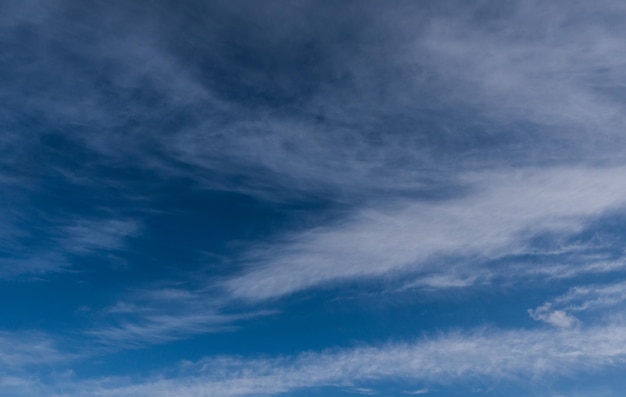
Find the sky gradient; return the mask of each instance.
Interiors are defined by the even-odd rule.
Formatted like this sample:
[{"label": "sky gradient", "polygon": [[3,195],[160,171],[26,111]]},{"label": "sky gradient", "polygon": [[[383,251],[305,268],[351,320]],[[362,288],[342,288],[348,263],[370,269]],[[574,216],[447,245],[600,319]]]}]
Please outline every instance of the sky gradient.
[{"label": "sky gradient", "polygon": [[0,381],[0,395],[66,397],[404,396],[619,397],[626,387],[626,6],[621,1],[427,1],[242,1],[152,0],[148,1],[0,0]]}]

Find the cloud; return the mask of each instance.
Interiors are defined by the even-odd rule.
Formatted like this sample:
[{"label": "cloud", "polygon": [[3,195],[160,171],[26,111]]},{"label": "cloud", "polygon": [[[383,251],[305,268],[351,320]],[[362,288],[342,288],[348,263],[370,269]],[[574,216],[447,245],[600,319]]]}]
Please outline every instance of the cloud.
[{"label": "cloud", "polygon": [[[81,351],[71,344],[64,343],[61,339],[49,333],[30,331],[0,331],[0,393],[5,396],[22,396],[46,394],[45,388],[50,391],[46,383],[51,380],[68,381],[67,377],[62,375],[68,371],[54,371],[54,368],[63,368],[89,356],[85,351]],[[53,376],[48,376],[51,370]]]},{"label": "cloud", "polygon": [[425,388],[416,390],[412,391],[408,391],[404,393],[406,394],[415,395],[427,394],[430,392],[428,388]]},{"label": "cloud", "polygon": [[131,320],[127,320],[118,325],[92,329],[85,331],[86,335],[94,338],[96,343],[112,349],[122,349],[135,348],[155,344],[159,344],[185,338],[195,334],[203,334],[228,330],[233,328],[232,322],[242,317],[223,315],[214,309],[203,313],[174,313],[170,314],[160,313],[145,314],[140,316],[136,316]]},{"label": "cloud", "polygon": [[11,279],[18,277],[38,277],[49,273],[64,272],[69,271],[71,267],[76,265],[81,257],[106,253],[114,253],[124,250],[127,239],[136,235],[140,231],[138,222],[128,219],[80,217],[73,214],[69,219],[53,219],[29,217],[30,224],[18,224],[14,215],[7,225],[10,229],[10,245],[4,245],[5,256],[0,263],[0,278]]},{"label": "cloud", "polygon": [[[618,156],[613,149],[623,122],[621,100],[610,87],[620,87],[626,78],[621,67],[622,26],[598,24],[607,15],[623,15],[623,8],[607,1],[601,11],[578,2],[565,8],[536,2],[512,2],[493,20],[481,20],[481,6],[460,4],[457,11],[447,7],[424,7],[404,3],[388,8],[369,2],[358,10],[349,5],[327,7],[309,2],[261,8],[221,4],[208,5],[192,13],[193,2],[183,2],[174,14],[161,5],[112,7],[103,3],[92,7],[27,3],[6,8],[2,34],[11,45],[5,72],[11,77],[1,92],[15,104],[8,121],[12,127],[4,136],[15,173],[48,173],[27,160],[46,150],[46,138],[59,137],[88,152],[89,168],[120,166],[154,172],[164,182],[189,177],[203,187],[236,190],[267,199],[301,198],[311,193],[348,201],[366,196],[430,189],[433,182],[444,184],[459,170],[516,164],[574,162],[586,151],[585,162]],[[63,134],[33,128],[26,134],[19,130],[19,119],[33,116],[57,127]],[[82,174],[55,157],[48,169],[62,169],[66,175]],[[220,28],[214,18],[236,23],[237,29]],[[19,38],[24,30],[31,32],[26,41]],[[588,23],[579,15],[590,15]]]},{"label": "cloud", "polygon": [[461,385],[473,379],[480,379],[486,384],[509,382],[517,384],[539,383],[548,379],[598,371],[611,367],[622,367],[626,362],[626,331],[621,324],[606,324],[587,328],[527,330],[510,331],[490,329],[445,334],[411,343],[393,343],[376,347],[361,347],[271,358],[247,359],[232,357],[210,358],[194,363],[183,363],[178,374],[140,380],[136,378],[114,378],[85,380],[64,385],[65,396],[165,396],[174,393],[183,396],[224,396],[273,395],[320,387],[362,387],[367,382],[367,389],[375,390],[378,382],[412,381],[435,385]]},{"label": "cloud", "polygon": [[621,282],[617,283],[595,284],[580,285],[572,287],[565,293],[544,304],[536,309],[528,311],[532,318],[536,320],[544,321],[554,325],[567,327],[579,323],[578,319],[573,317],[572,313],[577,313],[590,315],[592,319],[600,314],[615,313],[616,310],[620,310],[626,300],[626,283]]},{"label": "cloud", "polygon": [[231,308],[226,315],[229,304],[223,298],[202,290],[187,289],[182,286],[166,286],[160,285],[148,289],[136,290],[114,305],[105,309],[100,313],[104,323],[82,331],[83,334],[97,343],[110,349],[122,349],[143,347],[153,344],[159,344],[186,338],[193,335],[227,331],[236,328],[241,321],[255,317],[269,315],[271,311],[236,311]]},{"label": "cloud", "polygon": [[[499,7],[489,3],[428,8],[403,4],[382,11],[371,5],[365,9],[386,18],[372,18],[367,27],[356,25],[355,41],[346,44],[342,51],[324,53],[328,73],[345,73],[350,77],[316,91],[290,115],[268,111],[260,116],[251,111],[237,122],[217,125],[210,119],[172,136],[164,146],[174,157],[203,171],[220,172],[224,163],[235,174],[244,175],[238,189],[263,197],[293,193],[317,194],[340,193],[349,198],[429,189],[433,181],[449,182],[457,172],[534,164],[623,164],[623,155],[618,149],[625,123],[621,90],[626,80],[623,70],[623,24],[618,22],[626,10],[614,2],[603,2],[603,8],[578,2],[564,6],[534,2],[511,2]],[[486,18],[485,11],[493,8],[498,17]],[[374,38],[366,45],[359,41]],[[234,64],[235,69],[249,66]]]},{"label": "cloud", "polygon": [[597,284],[573,287],[565,294],[556,298],[555,301],[559,306],[567,306],[569,310],[578,311],[583,311],[599,309],[614,306],[626,301],[626,283],[620,281],[619,283]]},{"label": "cloud", "polygon": [[[535,1],[509,3],[500,7],[482,4],[474,4],[459,8],[459,12],[435,16],[425,34],[417,39],[416,56],[428,54],[428,63],[437,69],[436,74],[450,90],[450,99],[468,104],[495,121],[507,123],[515,121],[538,125],[541,130],[564,142],[569,141],[579,146],[582,142],[591,144],[593,158],[602,157],[593,141],[615,154],[607,144],[614,139],[619,139],[618,131],[624,125],[623,108],[619,94],[610,88],[623,86],[626,76],[621,66],[625,60],[624,43],[618,38],[625,32],[620,22],[626,11],[622,5],[611,1],[603,1],[602,5],[580,2],[568,3],[571,7],[564,8],[561,2],[546,3]],[[484,18],[483,12],[490,7],[498,14],[498,18]],[[570,146],[572,153],[579,153],[580,146],[575,149]],[[560,148],[551,146],[548,151]]]},{"label": "cloud", "polygon": [[[1,93],[13,106],[4,116],[9,126],[0,143],[11,155],[1,160],[20,176],[46,174],[53,170],[76,182],[96,184],[99,178],[81,168],[71,167],[62,154],[52,155],[45,169],[29,160],[49,151],[48,140],[55,138],[76,146],[90,161],[81,163],[91,171],[116,169],[149,171],[161,184],[190,179],[203,188],[234,190],[267,200],[291,200],[321,196],[352,205],[393,194],[430,193],[450,184],[461,171],[516,165],[624,162],[617,149],[624,118],[619,89],[626,81],[623,69],[623,24],[613,22],[626,11],[614,2],[602,1],[602,7],[579,3],[510,2],[506,5],[458,3],[453,7],[398,3],[389,8],[370,1],[357,8],[349,4],[327,6],[309,2],[257,6],[221,3],[198,6],[189,0],[171,10],[163,3],[114,7],[104,3],[85,6],[29,1],[4,8],[1,34],[10,45],[3,70],[9,78]],[[35,119],[55,128],[20,130],[21,119]],[[124,192],[133,192],[136,187],[117,179]],[[494,8],[496,14],[486,19],[484,11]]]},{"label": "cloud", "polygon": [[[554,168],[518,170],[495,173],[472,174],[464,178],[469,193],[458,198],[436,202],[401,200],[359,211],[340,222],[288,236],[281,242],[249,252],[249,271],[226,281],[225,285],[235,297],[255,300],[276,297],[321,284],[362,277],[383,277],[399,272],[430,272],[433,259],[446,258],[454,264],[455,259],[474,262],[523,251],[537,235],[571,236],[585,229],[585,225],[608,212],[620,209],[626,201],[626,185],[621,182],[624,170],[620,168]],[[472,279],[471,269],[466,281]]]},{"label": "cloud", "polygon": [[[190,181],[201,195],[216,188],[237,191],[271,203],[321,198],[348,214],[326,224],[270,238],[237,257],[246,265],[241,272],[198,288],[170,287],[130,294],[100,315],[101,322],[81,332],[110,348],[131,348],[229,328],[248,317],[267,314],[246,309],[233,314],[224,309],[241,301],[254,304],[300,291],[364,278],[382,280],[403,276],[404,288],[458,289],[499,280],[554,279],[625,270],[624,258],[607,249],[567,246],[557,254],[548,252],[612,211],[621,211],[626,198],[623,151],[625,64],[625,8],[616,2],[520,2],[440,5],[401,3],[385,8],[372,2],[326,6],[311,2],[251,4],[182,2],[173,9],[164,2],[119,6],[91,3],[27,1],[0,6],[0,36],[5,44],[0,71],[6,78],[0,96],[9,105],[0,114],[5,129],[0,139],[0,185],[12,194],[8,209],[0,211],[1,279],[13,279],[81,269],[82,259],[121,253],[144,228],[137,221],[120,215],[92,216],[72,212],[51,216],[38,201],[20,200],[35,194],[30,185],[71,187],[94,194],[102,180],[115,187],[115,196],[138,197],[157,208],[160,192]],[[190,395],[272,393],[322,385],[346,385],[360,379],[400,376],[431,381],[443,377],[532,375],[624,360],[619,346],[614,355],[574,343],[577,337],[600,345],[621,342],[605,328],[584,327],[587,312],[623,302],[622,285],[586,285],[529,312],[533,318],[561,328],[544,332],[452,334],[427,342],[254,361],[234,360],[222,380],[204,374],[178,380],[164,378],[137,385],[132,381],[103,380],[84,386],[96,395],[162,395],[179,389]],[[3,353],[6,360],[29,362],[31,358],[20,349]],[[130,176],[137,171],[156,188],[147,193]],[[34,341],[34,352],[53,357],[55,346]],[[523,254],[542,259],[536,263],[509,263]],[[1,377],[0,384],[20,386],[21,377]],[[549,358],[542,365],[540,350]]]},{"label": "cloud", "polygon": [[551,304],[546,304],[539,307],[534,310],[528,310],[529,315],[534,319],[539,321],[543,321],[558,327],[568,328],[578,323],[578,319],[577,319],[564,311],[560,310],[551,310]]},{"label": "cloud", "polygon": [[72,252],[77,253],[86,253],[99,250],[120,250],[124,245],[126,238],[137,234],[139,230],[139,226],[137,222],[132,220],[110,219],[100,219],[96,220],[88,219],[79,219],[68,225],[61,228],[61,244],[66,247]]},{"label": "cloud", "polygon": [[0,331],[0,361],[2,364],[2,371],[14,371],[23,369],[28,367],[46,365],[53,363],[57,363],[66,362],[77,357],[76,353],[69,353],[60,349],[54,339],[48,335],[32,332],[14,332]]}]

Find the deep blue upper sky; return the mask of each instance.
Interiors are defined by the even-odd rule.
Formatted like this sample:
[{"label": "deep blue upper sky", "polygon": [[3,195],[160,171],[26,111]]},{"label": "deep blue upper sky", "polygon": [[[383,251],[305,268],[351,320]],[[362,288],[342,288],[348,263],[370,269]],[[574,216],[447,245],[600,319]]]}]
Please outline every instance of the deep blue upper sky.
[{"label": "deep blue upper sky", "polygon": [[626,41],[626,7],[619,1],[193,1],[24,1],[0,1],[0,395],[65,397],[340,396],[623,396],[626,365]]}]

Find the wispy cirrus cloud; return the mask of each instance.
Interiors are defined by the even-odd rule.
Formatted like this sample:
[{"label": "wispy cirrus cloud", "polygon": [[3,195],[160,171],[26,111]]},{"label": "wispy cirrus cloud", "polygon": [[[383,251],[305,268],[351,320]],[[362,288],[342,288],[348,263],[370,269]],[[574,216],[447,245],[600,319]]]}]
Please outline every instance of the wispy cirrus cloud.
[{"label": "wispy cirrus cloud", "polygon": [[[561,2],[547,3],[532,1],[528,2],[512,2],[497,8],[498,18],[481,20],[485,4],[474,4],[463,7],[456,14],[433,18],[426,33],[417,41],[419,49],[430,55],[428,62],[440,68],[436,73],[447,81],[453,97],[469,104],[493,119],[506,122],[517,121],[536,124],[543,131],[564,142],[569,141],[577,145],[594,140],[610,152],[609,141],[602,138],[620,139],[619,129],[624,123],[620,91],[613,88],[625,86],[626,76],[622,66],[626,60],[626,48],[619,38],[624,28],[619,21],[626,11],[621,4],[611,1],[603,1],[601,6],[578,2],[570,3],[572,7],[563,8]],[[596,151],[597,146],[591,145],[592,154],[596,160],[603,155]]]},{"label": "wispy cirrus cloud", "polygon": [[622,325],[616,323],[576,329],[508,330],[486,329],[469,332],[450,333],[410,343],[393,343],[376,347],[362,347],[261,359],[229,357],[209,358],[195,363],[183,362],[176,376],[166,375],[151,379],[115,378],[84,380],[63,385],[64,396],[165,396],[174,393],[185,396],[221,396],[278,395],[304,389],[324,387],[360,387],[366,383],[368,389],[376,390],[377,382],[409,381],[414,384],[440,386],[480,379],[486,384],[506,380],[526,385],[539,384],[555,377],[563,377],[582,372],[594,372],[610,367],[620,367],[626,363],[625,337],[626,333]]},{"label": "wispy cirrus cloud", "polygon": [[0,362],[3,362],[2,371],[16,370],[20,370],[30,366],[47,365],[53,363],[66,362],[79,356],[74,353],[68,353],[58,346],[55,340],[49,335],[33,332],[14,332],[0,331]]},{"label": "wispy cirrus cloud", "polygon": [[[309,192],[341,191],[351,197],[363,194],[419,190],[433,180],[448,181],[461,171],[533,164],[622,164],[624,159],[618,148],[625,122],[621,89],[626,81],[622,66],[626,50],[622,40],[623,24],[617,22],[626,10],[608,0],[603,7],[590,6],[581,2],[563,7],[558,3],[512,2],[497,8],[498,19],[485,18],[487,4],[464,4],[455,9],[433,7],[431,13],[425,15],[422,7],[404,4],[384,14],[388,19],[374,19],[370,30],[359,30],[364,37],[377,32],[375,44],[366,45],[357,40],[348,60],[335,53],[330,54],[330,73],[344,71],[351,77],[318,91],[291,116],[265,114],[219,128],[209,121],[168,139],[167,147],[182,161],[208,171],[227,163],[240,174],[250,176],[243,181],[279,195],[286,190]],[[333,63],[333,59],[345,60],[344,69]],[[428,113],[431,119],[419,119],[421,113]],[[387,20],[396,20],[393,26],[384,25]],[[419,99],[423,97],[429,98],[429,105]],[[438,111],[447,116],[437,118]]]},{"label": "wispy cirrus cloud", "polygon": [[271,311],[250,310],[244,311],[228,310],[229,302],[222,297],[209,293],[205,290],[189,289],[182,286],[154,286],[149,289],[136,290],[126,294],[125,299],[103,310],[100,314],[104,323],[82,331],[84,335],[98,344],[110,349],[136,348],[188,338],[194,335],[227,331],[236,328],[241,322],[254,317],[270,315]]},{"label": "wispy cirrus cloud", "polygon": [[[56,371],[55,368],[63,368],[89,356],[86,352],[75,349],[70,344],[64,343],[54,335],[42,332],[28,331],[0,331],[0,391],[3,395],[12,396],[21,396],[45,393],[51,390],[45,383],[51,379],[61,380],[65,377],[60,375],[65,371]],[[48,376],[51,372],[53,376]]]},{"label": "wispy cirrus cloud", "polygon": [[60,227],[61,241],[61,245],[68,248],[71,252],[80,253],[89,252],[97,250],[117,250],[123,247],[126,238],[137,234],[139,230],[139,226],[137,222],[132,220],[112,219],[79,219],[66,226]]},{"label": "wispy cirrus cloud", "polygon": [[[250,269],[225,280],[226,295],[214,290],[211,279],[201,289],[182,286],[160,286],[132,292],[107,310],[107,324],[84,330],[85,334],[99,343],[114,348],[143,347],[209,332],[221,332],[232,328],[249,318],[269,314],[245,307],[235,314],[231,310],[241,298],[252,304],[265,299],[278,297],[305,289],[362,278],[383,279],[409,273],[413,280],[400,288],[445,289],[523,280],[578,277],[584,275],[623,271],[626,265],[622,259],[612,259],[604,254],[615,250],[612,244],[576,244],[545,248],[546,239],[560,241],[580,232],[599,217],[611,211],[619,211],[626,199],[626,188],[619,183],[623,169],[560,168],[556,169],[467,176],[467,195],[437,203],[427,201],[406,203],[399,210],[391,206],[362,213],[342,223],[308,231],[259,251],[249,251]],[[533,312],[533,317],[559,326],[572,326],[578,321],[567,313],[544,307]],[[491,265],[488,261],[502,257],[527,254],[549,258],[537,264]],[[540,235],[544,244],[536,247],[532,240]]]},{"label": "wispy cirrus cloud", "polygon": [[30,218],[31,224],[30,229],[18,224],[15,218],[20,218],[13,216],[8,226],[14,228],[9,244],[3,247],[4,256],[0,261],[0,278],[11,279],[18,277],[38,277],[50,273],[69,271],[72,266],[79,262],[81,257],[118,252],[124,249],[128,238],[137,235],[139,228],[138,222],[127,219],[75,217],[70,221],[64,220],[37,220]]},{"label": "wispy cirrus cloud", "polygon": [[[382,277],[398,272],[433,272],[429,262],[439,257],[477,258],[478,261],[522,251],[527,248],[533,238],[539,235],[569,236],[584,230],[586,224],[607,212],[621,209],[626,201],[626,186],[621,181],[624,170],[620,168],[554,168],[470,175],[466,179],[469,193],[462,197],[435,203],[404,200],[361,211],[340,222],[287,237],[284,241],[249,253],[250,269],[245,273],[224,283],[234,296],[254,300],[279,296],[321,284],[360,277]],[[471,280],[471,268],[466,280]]]},{"label": "wispy cirrus cloud", "polygon": [[607,315],[619,313],[626,301],[626,283],[622,282],[615,283],[595,284],[580,285],[572,287],[564,294],[558,296],[533,310],[527,310],[533,319],[549,323],[553,325],[568,327],[581,322],[576,316],[586,314],[592,318],[596,318],[600,315]]},{"label": "wispy cirrus cloud", "polygon": [[[458,7],[426,7],[405,2],[389,9],[371,3],[359,10],[345,4],[347,13],[305,2],[284,7],[271,3],[272,16],[257,7],[218,4],[206,5],[207,15],[221,15],[229,21],[254,20],[233,31],[217,28],[211,17],[190,18],[194,4],[185,2],[172,16],[160,2],[150,6],[74,8],[88,24],[68,17],[69,6],[27,2],[22,6],[6,7],[3,29],[8,42],[17,42],[24,30],[32,33],[7,52],[9,59],[21,59],[32,53],[26,69],[9,62],[5,72],[14,78],[1,91],[17,105],[5,138],[15,172],[25,172],[26,158],[45,149],[44,138],[57,135],[33,128],[24,134],[15,115],[42,117],[65,131],[62,137],[88,152],[90,166],[118,166],[153,172],[163,182],[187,177],[204,187],[239,191],[265,199],[301,198],[312,193],[348,202],[368,196],[431,189],[434,181],[445,185],[460,171],[516,164],[599,163],[624,160],[616,149],[624,122],[618,86],[624,86],[622,24],[603,23],[625,13],[624,8],[606,0],[600,8],[580,2],[563,7],[537,2],[514,2],[498,7],[498,18],[485,18],[481,11],[487,5],[463,4]],[[77,171],[55,160],[52,166],[73,174]],[[116,24],[125,28],[113,33],[108,27]],[[226,40],[238,51],[218,45]],[[270,60],[264,58],[258,48],[265,48]],[[47,96],[29,95],[44,90]],[[260,74],[259,63],[269,69]],[[238,57],[239,49],[249,56]]]},{"label": "wispy cirrus cloud", "polygon": [[[255,18],[255,24],[244,24],[235,34],[190,21],[188,28],[177,33],[176,26],[187,19],[187,6],[172,17],[161,6],[115,9],[101,5],[94,10],[78,9],[87,20],[101,15],[88,26],[67,18],[62,5],[48,6],[28,1],[29,6],[9,7],[7,15],[15,15],[4,28],[7,37],[17,40],[20,30],[31,29],[30,39],[8,52],[18,59],[36,47],[40,51],[27,68],[7,68],[15,83],[2,89],[29,114],[39,114],[66,129],[63,138],[80,145],[91,154],[90,163],[148,169],[165,178],[193,178],[202,186],[235,190],[266,198],[305,194],[343,193],[343,199],[369,194],[422,189],[434,180],[446,181],[460,170],[515,164],[620,160],[615,143],[624,120],[619,93],[609,87],[621,87],[626,79],[622,71],[622,25],[598,23],[606,16],[623,15],[624,9],[608,1],[602,9],[579,2],[555,13],[556,4],[514,2],[500,8],[497,20],[481,20],[480,5],[463,5],[456,11],[434,7],[428,12],[416,5],[406,4],[385,11],[370,3],[355,20],[322,7],[305,20],[297,16],[313,8],[308,2],[288,7],[270,18],[255,8],[237,15],[226,5],[216,6],[216,12],[235,19]],[[41,137],[54,136],[34,129],[27,133],[33,140],[16,130],[4,136],[15,154],[16,171],[29,153],[41,151]],[[268,65],[271,78],[254,69],[259,45],[284,61]],[[250,65],[216,44],[225,35],[250,54]],[[137,20],[118,33],[105,28],[130,16]],[[50,93],[44,97],[24,94],[24,87]],[[265,93],[253,101],[242,93],[256,90]],[[276,101],[293,112],[271,110]],[[273,29],[276,18],[291,29]],[[190,59],[187,53],[202,50],[203,56]],[[291,54],[303,43],[313,47]],[[71,49],[70,54],[55,51],[58,46]],[[308,76],[311,82],[293,77],[300,73]],[[202,46],[194,32],[208,41]],[[74,58],[84,61],[79,69]],[[200,73],[204,66],[212,73]],[[240,77],[234,80],[228,70]]]}]

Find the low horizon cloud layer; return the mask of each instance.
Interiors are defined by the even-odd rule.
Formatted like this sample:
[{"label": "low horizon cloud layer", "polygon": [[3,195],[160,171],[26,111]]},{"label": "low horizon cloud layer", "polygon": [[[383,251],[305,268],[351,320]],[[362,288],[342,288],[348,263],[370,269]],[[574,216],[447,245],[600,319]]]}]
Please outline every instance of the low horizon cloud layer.
[{"label": "low horizon cloud layer", "polygon": [[[473,380],[494,381],[511,381],[515,384],[531,383],[541,385],[554,376],[570,376],[580,373],[598,372],[606,368],[623,365],[626,358],[624,347],[626,330],[621,323],[610,323],[586,328],[514,331],[482,329],[466,333],[454,332],[410,343],[393,343],[378,347],[361,347],[316,353],[308,352],[297,356],[256,359],[244,359],[224,356],[192,362],[180,362],[176,377],[166,375],[140,381],[127,377],[110,378],[67,383],[61,379],[57,387],[72,391],[49,394],[56,396],[163,396],[179,393],[191,396],[227,396],[268,395],[324,386],[351,389],[358,393],[359,385],[390,379],[402,379],[436,389],[447,383],[462,383]],[[31,384],[23,393],[37,391],[42,385]]]},{"label": "low horizon cloud layer", "polygon": [[626,282],[626,151],[626,6],[617,1],[397,1],[390,5],[375,1],[245,0],[114,2],[64,0],[0,2],[1,127],[0,140],[0,394],[4,396],[157,396],[402,395],[619,396],[624,387]]}]

